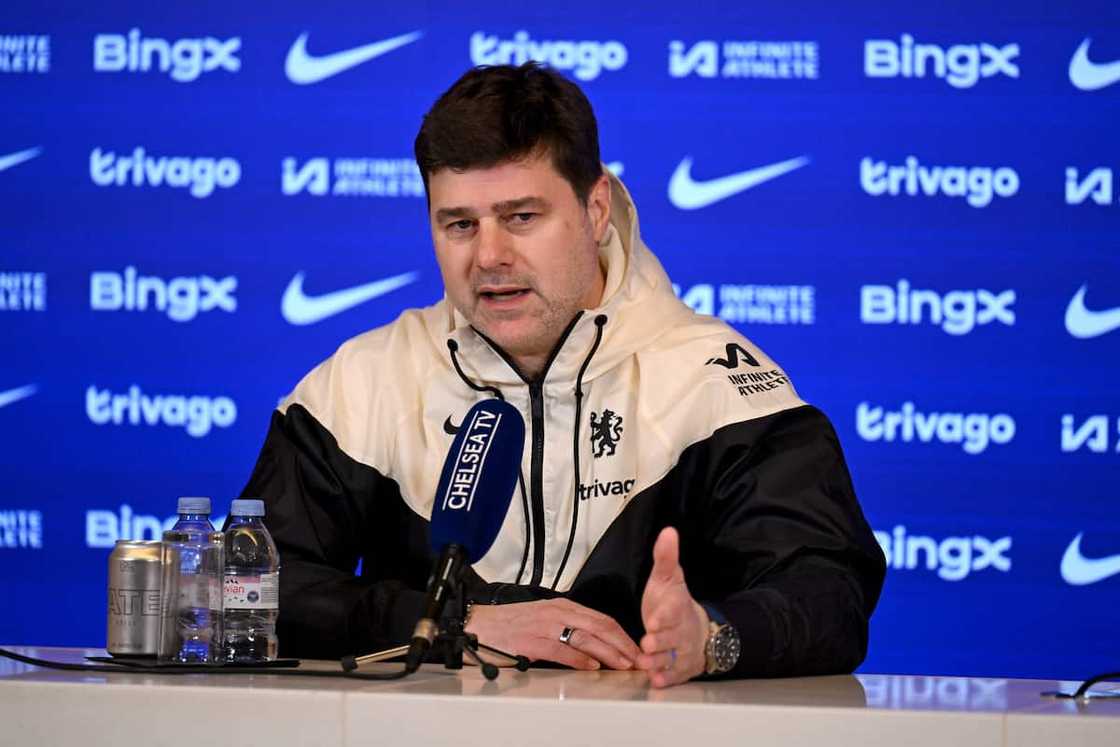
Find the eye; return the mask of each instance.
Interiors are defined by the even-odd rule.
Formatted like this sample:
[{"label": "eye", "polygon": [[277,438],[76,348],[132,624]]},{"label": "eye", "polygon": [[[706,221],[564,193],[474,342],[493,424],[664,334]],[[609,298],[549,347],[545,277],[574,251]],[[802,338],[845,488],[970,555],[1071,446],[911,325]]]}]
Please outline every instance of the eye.
[{"label": "eye", "polygon": [[447,225],[446,229],[452,233],[464,233],[472,229],[474,222],[470,219],[460,219],[462,220],[455,221]]},{"label": "eye", "polygon": [[518,225],[524,225],[530,223],[537,217],[536,213],[529,212],[513,213],[509,218],[509,222]]}]

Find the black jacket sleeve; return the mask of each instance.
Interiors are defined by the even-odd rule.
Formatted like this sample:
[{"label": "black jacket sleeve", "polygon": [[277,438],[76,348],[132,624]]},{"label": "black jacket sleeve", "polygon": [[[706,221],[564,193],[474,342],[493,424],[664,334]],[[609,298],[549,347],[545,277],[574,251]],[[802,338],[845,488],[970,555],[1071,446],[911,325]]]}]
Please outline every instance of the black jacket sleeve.
[{"label": "black jacket sleeve", "polygon": [[796,676],[852,672],[863,660],[867,652],[869,620],[877,602],[885,575],[885,559],[860,509],[835,431],[821,411],[805,406],[717,431],[708,447],[691,455],[691,470],[706,487],[698,496],[695,484],[680,508],[683,534],[682,563],[694,597],[723,614],[736,627],[742,640],[742,653],[732,676]]},{"label": "black jacket sleeve", "polygon": [[684,450],[674,467],[660,480],[633,497],[598,542],[569,592],[571,599],[613,616],[636,641],[645,633],[640,614],[641,599],[652,565],[652,546],[662,527],[675,526],[681,534],[681,562],[691,594],[697,601],[716,610],[738,629],[742,642],[741,658],[728,677],[800,676],[851,672],[865,658],[868,642],[868,625],[883,583],[886,562],[857,502],[836,434],[825,416],[815,408],[803,406],[723,427]]},{"label": "black jacket sleeve", "polygon": [[[412,511],[404,501],[396,482],[343,453],[332,434],[301,405],[291,405],[285,413],[275,412],[258,460],[242,496],[263,498],[266,505],[265,522],[279,549],[281,560],[278,635],[282,655],[309,658],[332,658],[375,651],[407,643],[424,605],[428,577],[436,558],[430,550],[429,522]],[[485,582],[469,568],[464,570],[464,595],[481,603],[501,604],[557,597],[549,588]],[[445,617],[458,610],[459,598],[450,599]],[[443,651],[436,646],[428,658],[439,660]]]},{"label": "black jacket sleeve", "polygon": [[333,659],[397,645],[407,640],[420,613],[431,560],[427,553],[427,524],[406,507],[395,482],[347,456],[332,436],[303,406],[291,405],[285,413],[274,412],[266,439],[243,495],[262,498],[266,505],[265,523],[278,546],[281,558],[278,636],[282,655]]}]

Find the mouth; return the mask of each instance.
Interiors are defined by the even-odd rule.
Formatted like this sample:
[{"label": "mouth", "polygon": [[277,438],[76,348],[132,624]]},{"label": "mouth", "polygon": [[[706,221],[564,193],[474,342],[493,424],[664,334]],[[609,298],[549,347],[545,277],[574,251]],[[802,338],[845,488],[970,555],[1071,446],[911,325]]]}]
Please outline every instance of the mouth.
[{"label": "mouth", "polygon": [[485,300],[493,302],[503,302],[516,300],[528,295],[531,291],[527,288],[505,287],[499,288],[483,288],[478,291],[479,297]]}]

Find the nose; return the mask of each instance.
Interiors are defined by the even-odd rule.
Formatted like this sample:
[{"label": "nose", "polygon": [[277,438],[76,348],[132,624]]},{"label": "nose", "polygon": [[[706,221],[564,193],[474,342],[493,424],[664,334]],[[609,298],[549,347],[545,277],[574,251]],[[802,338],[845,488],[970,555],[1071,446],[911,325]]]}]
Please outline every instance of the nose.
[{"label": "nose", "polygon": [[475,259],[476,263],[480,269],[489,269],[512,264],[514,255],[511,239],[508,232],[504,231],[496,220],[483,219],[479,222]]}]

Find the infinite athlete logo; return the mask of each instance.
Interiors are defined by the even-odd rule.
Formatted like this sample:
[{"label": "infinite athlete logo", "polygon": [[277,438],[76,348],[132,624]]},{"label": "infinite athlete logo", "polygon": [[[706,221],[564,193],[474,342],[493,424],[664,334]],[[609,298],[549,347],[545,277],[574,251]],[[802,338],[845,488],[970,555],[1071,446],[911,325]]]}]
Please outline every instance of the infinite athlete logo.
[{"label": "infinite athlete logo", "polygon": [[794,79],[815,79],[819,77],[819,49],[816,41],[776,41],[730,40],[720,43],[714,40],[704,40],[688,46],[682,40],[672,40],[669,46],[669,76],[680,79],[692,75],[707,78]]},{"label": "infinite athlete logo", "polygon": [[325,157],[310,158],[301,164],[293,157],[283,158],[281,187],[283,194],[291,196],[305,192],[317,196],[352,196],[394,198],[425,197],[423,181],[415,161],[409,158],[337,158],[332,161]]},{"label": "infinite athlete logo", "polygon": [[418,40],[424,35],[420,30],[408,33],[356,47],[320,56],[311,55],[307,49],[307,41],[309,34],[305,32],[299,36],[290,49],[285,62],[285,72],[291,82],[298,85],[308,85],[318,83]]},{"label": "infinite athlete logo", "polygon": [[0,510],[0,548],[21,549],[41,549],[43,545],[43,518],[41,512],[36,510]]},{"label": "infinite athlete logo", "polygon": [[1114,181],[1112,169],[1105,167],[1092,168],[1082,179],[1081,172],[1075,167],[1066,167],[1065,202],[1069,205],[1079,205],[1091,199],[1094,204],[1104,206],[1111,205],[1113,201],[1113,185]]},{"label": "infinite athlete logo", "polygon": [[[1109,453],[1110,449],[1109,440],[1112,418],[1105,414],[1096,414],[1086,417],[1084,421],[1079,424],[1074,415],[1070,413],[1062,414],[1060,448],[1063,453],[1074,453],[1084,448],[1093,453],[1102,454]],[[1116,419],[1117,433],[1115,453],[1120,453],[1120,418]]]},{"label": "infinite athlete logo", "polygon": [[727,369],[734,369],[739,366],[740,358],[747,364],[754,367],[758,367],[762,364],[748,351],[737,343],[728,343],[725,348],[726,354],[726,358],[713,357],[706,361],[705,365],[717,365]]},{"label": "infinite athlete logo", "polygon": [[291,324],[299,326],[313,324],[412,283],[418,278],[419,274],[415,272],[409,272],[316,296],[307,296],[303,289],[305,273],[299,272],[291,280],[284,293],[281,304],[282,316]]},{"label": "infinite athlete logo", "polygon": [[714,315],[732,324],[810,325],[815,323],[815,287],[800,285],[773,285],[700,283],[684,289],[674,283],[673,289],[682,302],[699,314]]},{"label": "infinite athlete logo", "polygon": [[51,54],[50,35],[21,35],[0,35],[0,74],[44,74],[49,72]]},{"label": "infinite athlete logo", "polygon": [[47,274],[43,272],[29,272],[25,271],[9,272],[0,271],[0,311],[11,312],[42,312],[47,310]]}]

